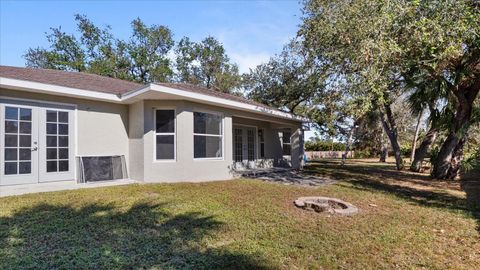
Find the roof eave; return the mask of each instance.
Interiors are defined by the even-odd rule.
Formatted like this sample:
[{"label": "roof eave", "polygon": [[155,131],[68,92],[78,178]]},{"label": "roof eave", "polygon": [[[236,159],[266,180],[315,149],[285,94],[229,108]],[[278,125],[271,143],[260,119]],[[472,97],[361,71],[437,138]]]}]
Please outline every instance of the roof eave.
[{"label": "roof eave", "polygon": [[146,93],[150,91],[169,94],[181,97],[187,100],[218,106],[252,112],[279,118],[300,122],[307,122],[307,119],[290,113],[255,105],[232,100],[189,91],[179,89],[151,83],[144,88],[128,92],[122,95],[122,101],[127,102],[132,99],[133,99],[139,95]]},{"label": "roof eave", "polygon": [[144,87],[127,92],[121,95],[90,90],[62,86],[2,77],[0,77],[0,87],[8,89],[20,90],[48,94],[72,97],[85,99],[127,104],[132,102],[137,97],[142,94],[150,91],[169,94],[181,97],[184,99],[207,104],[257,113],[283,119],[299,122],[308,122],[308,119],[290,113],[255,105],[227,99],[180,89],[159,85],[152,83]]},{"label": "roof eave", "polygon": [[56,85],[22,80],[3,77],[0,77],[0,88],[28,91],[31,92],[49,94],[71,97],[104,101],[116,103],[121,103],[121,96],[113,93],[107,93],[96,91],[67,87]]}]

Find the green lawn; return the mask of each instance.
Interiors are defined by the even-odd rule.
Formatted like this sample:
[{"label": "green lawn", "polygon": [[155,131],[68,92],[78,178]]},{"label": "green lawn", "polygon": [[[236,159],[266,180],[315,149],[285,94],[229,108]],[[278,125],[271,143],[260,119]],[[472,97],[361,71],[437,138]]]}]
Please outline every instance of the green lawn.
[{"label": "green lawn", "polygon": [[[193,184],[146,184],[27,195],[0,199],[0,269],[31,268],[53,269],[92,268],[145,268],[149,269],[208,268],[263,268],[268,269],[289,268],[342,268],[346,269],[383,268],[434,268],[479,269],[480,247],[479,215],[466,209],[463,194],[455,184],[429,181],[425,175],[394,171],[391,163],[385,166],[370,162],[354,161],[342,168],[337,162],[329,161],[309,167],[309,171],[341,180],[337,184],[316,188],[280,185],[253,180],[240,180]],[[297,197],[311,195],[332,196],[351,202],[360,208],[360,213],[351,217],[338,217],[304,211],[294,207],[292,201]]]}]

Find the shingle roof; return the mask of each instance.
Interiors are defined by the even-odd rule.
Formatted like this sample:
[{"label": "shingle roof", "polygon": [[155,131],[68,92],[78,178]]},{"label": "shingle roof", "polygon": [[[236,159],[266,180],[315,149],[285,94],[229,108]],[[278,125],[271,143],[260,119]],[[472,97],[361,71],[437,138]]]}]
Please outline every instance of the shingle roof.
[{"label": "shingle roof", "polygon": [[[94,91],[107,93],[111,93],[119,95],[139,89],[145,86],[145,85],[124,80],[107,77],[94,74],[79,72],[73,72],[58,70],[34,68],[27,68],[7,66],[0,66],[0,77],[22,80],[67,87]],[[154,83],[162,86],[217,97],[274,110],[279,110],[260,103],[238,96],[218,91],[204,87],[181,83]]]},{"label": "shingle roof", "polygon": [[122,94],[129,91],[141,88],[143,85],[141,84],[123,80],[111,78],[94,74],[79,72],[72,72],[57,70],[33,68],[25,68],[6,66],[0,66],[0,77],[22,80],[55,85],[74,88],[87,90],[117,94]]},{"label": "shingle roof", "polygon": [[230,94],[200,86],[193,85],[184,83],[154,83],[156,84],[167,87],[186,91],[203,94],[215,97],[222,98],[230,100],[258,106],[274,110],[278,110],[278,109],[247,99],[243,97]]}]

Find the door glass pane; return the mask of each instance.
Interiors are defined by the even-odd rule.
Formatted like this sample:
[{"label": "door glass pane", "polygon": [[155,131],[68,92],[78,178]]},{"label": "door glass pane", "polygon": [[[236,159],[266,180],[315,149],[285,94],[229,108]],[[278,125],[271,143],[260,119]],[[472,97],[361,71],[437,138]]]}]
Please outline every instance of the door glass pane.
[{"label": "door glass pane", "polygon": [[26,160],[31,160],[31,156],[32,152],[30,148],[25,148],[27,149],[21,148],[19,151],[19,160],[28,161]]},{"label": "door glass pane", "polygon": [[18,108],[12,107],[6,107],[5,110],[5,119],[16,120],[18,120]]},{"label": "door glass pane", "polygon": [[30,122],[20,122],[20,133],[25,134],[31,134],[32,123]]},{"label": "door glass pane", "polygon": [[5,107],[5,126],[4,130],[5,134],[4,145],[4,160],[5,158],[4,171],[5,175],[27,174],[31,174],[31,152],[32,116],[32,109],[11,107]]},{"label": "door glass pane", "polygon": [[47,172],[57,172],[57,161],[47,161]]},{"label": "door glass pane", "polygon": [[56,147],[57,145],[57,137],[55,136],[47,136],[47,146],[50,147]]},{"label": "door glass pane", "polygon": [[5,160],[8,161],[16,161],[17,159],[17,148],[13,148],[13,149],[8,148],[6,149],[5,150]]},{"label": "door glass pane", "polygon": [[18,121],[5,121],[5,133],[15,134],[18,133]]},{"label": "door glass pane", "polygon": [[57,159],[57,148],[47,148],[47,159],[49,160],[53,159]]},{"label": "door glass pane", "polygon": [[21,108],[20,109],[20,120],[22,120],[31,121],[32,119],[32,111],[31,109]]},{"label": "door glass pane", "polygon": [[55,111],[47,110],[47,122],[57,122],[57,111]]},{"label": "door glass pane", "polygon": [[5,162],[4,171],[5,175],[12,175],[17,174],[17,162]]},{"label": "door glass pane", "polygon": [[20,138],[20,147],[31,147],[31,135],[21,135],[19,136]]},{"label": "door glass pane", "polygon": [[5,147],[16,147],[18,144],[17,139],[18,139],[17,135],[5,135]]},{"label": "door glass pane", "polygon": [[59,136],[58,139],[58,146],[63,147],[67,147],[68,145],[68,136]]},{"label": "door glass pane", "polygon": [[68,136],[69,130],[68,117],[68,112],[51,110],[47,110],[46,115],[47,120],[46,127],[47,134],[46,139],[47,143],[46,156],[47,161],[46,162],[47,172],[58,172],[69,171],[69,161]]},{"label": "door glass pane", "polygon": [[234,132],[234,160],[237,162],[242,162],[243,158],[242,147],[243,147],[242,129],[238,129],[236,128]]},{"label": "door glass pane", "polygon": [[60,159],[68,159],[68,148],[59,148],[58,153],[59,160]]},{"label": "door glass pane", "polygon": [[68,112],[64,112],[60,111],[59,113],[58,111],[58,121],[62,123],[68,123]]},{"label": "door glass pane", "polygon": [[55,123],[47,123],[47,134],[57,134],[57,124]]},{"label": "door glass pane", "polygon": [[19,174],[27,174],[31,173],[31,162],[20,162],[19,165]]},{"label": "door glass pane", "polygon": [[58,134],[65,135],[69,134],[68,133],[68,124],[59,124],[58,127]]},{"label": "door glass pane", "polygon": [[255,159],[255,139],[254,130],[250,129],[248,129],[247,132],[247,149],[248,161],[254,161]]},{"label": "door glass pane", "polygon": [[59,171],[61,172],[68,171],[69,169],[69,165],[68,161],[59,161],[58,165],[59,167]]}]

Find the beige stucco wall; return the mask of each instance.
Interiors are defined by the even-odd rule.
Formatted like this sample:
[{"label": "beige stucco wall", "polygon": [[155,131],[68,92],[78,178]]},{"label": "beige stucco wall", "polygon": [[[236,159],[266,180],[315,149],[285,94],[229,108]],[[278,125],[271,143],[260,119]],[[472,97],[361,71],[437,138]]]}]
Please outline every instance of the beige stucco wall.
[{"label": "beige stucco wall", "polygon": [[[242,111],[229,109],[185,101],[173,100],[166,101],[154,100],[141,101],[128,105],[57,96],[14,90],[0,89],[0,96],[27,99],[38,101],[66,103],[76,105],[77,156],[92,155],[122,155],[126,157],[128,174],[131,179],[150,182],[204,181],[209,180],[224,180],[232,178],[233,161],[232,134],[233,124],[242,124],[265,128],[265,150],[267,165],[271,166],[285,163],[285,158],[282,154],[279,131],[284,128],[290,128],[292,132],[292,160],[286,159],[295,169],[301,165],[301,157],[303,153],[303,138],[300,123]],[[224,116],[224,141],[223,158],[219,160],[193,160],[193,111],[212,112],[219,113]],[[154,155],[155,142],[154,127],[154,108],[174,108],[176,112],[176,161],[156,161]]]},{"label": "beige stucco wall", "polygon": [[[235,124],[254,126],[265,129],[265,150],[267,166],[285,165],[285,162],[295,168],[299,168],[300,164],[297,157],[292,163],[289,157],[283,157],[279,134],[279,129],[290,128],[292,132],[292,156],[303,155],[303,145],[298,142],[302,140],[297,138],[301,129],[300,124],[294,121],[282,120],[241,111],[212,106],[185,101],[171,101],[145,100],[144,105],[144,124],[143,149],[131,150],[129,152],[143,152],[144,175],[142,180],[146,182],[163,182],[221,180],[233,178],[233,141],[232,131]],[[224,154],[221,160],[211,160],[207,159],[201,160],[193,158],[193,111],[218,113],[224,116]],[[176,159],[172,161],[156,161],[154,155],[155,142],[154,125],[154,108],[176,109]],[[131,153],[131,168],[136,168],[136,160]],[[130,175],[136,175],[133,171]],[[257,155],[259,150],[257,147]]]},{"label": "beige stucco wall", "polygon": [[36,102],[51,102],[64,103],[76,105],[76,156],[95,155],[125,155],[128,164],[129,153],[128,122],[128,105],[117,104],[81,99],[70,98],[22,91],[14,90],[0,89],[0,96],[32,100]]},{"label": "beige stucco wall", "polygon": [[[164,101],[146,100],[144,110],[145,123],[144,130],[144,182],[166,182],[220,180],[230,179],[232,176],[230,172],[232,161],[231,136],[232,128],[232,124],[231,116],[224,111],[213,107],[181,101]],[[224,141],[223,158],[218,160],[194,160],[193,155],[193,111],[200,111],[222,113],[224,117]],[[154,155],[155,142],[154,125],[154,108],[172,108],[176,110],[176,160],[172,161],[156,161]]]}]

